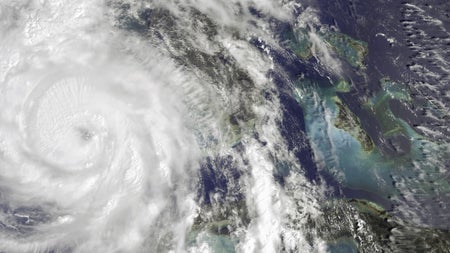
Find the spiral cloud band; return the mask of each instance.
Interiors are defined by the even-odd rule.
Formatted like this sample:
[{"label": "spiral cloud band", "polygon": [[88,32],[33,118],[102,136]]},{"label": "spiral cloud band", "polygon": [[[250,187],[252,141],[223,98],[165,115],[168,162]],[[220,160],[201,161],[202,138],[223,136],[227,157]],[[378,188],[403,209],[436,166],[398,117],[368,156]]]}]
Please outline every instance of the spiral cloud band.
[{"label": "spiral cloud band", "polygon": [[[307,252],[323,252],[326,248],[323,243],[308,227],[310,220],[319,217],[318,199],[322,197],[322,188],[308,180],[294,153],[296,149],[286,142],[280,130],[283,112],[275,82],[269,74],[278,68],[271,52],[280,48],[268,21],[295,22],[291,14],[298,4],[294,1],[206,1],[131,1],[7,0],[0,2],[0,224],[0,252],[278,252],[283,248],[290,252],[305,248]],[[301,145],[304,141],[299,133],[294,139]],[[283,174],[282,183],[273,175]],[[290,173],[281,171],[284,165]]]},{"label": "spiral cloud band", "polygon": [[[76,34],[69,30],[93,25],[100,20],[86,15],[100,6],[87,7],[88,3],[44,3],[26,1],[0,5],[2,14],[28,8],[18,19],[1,20],[17,27],[2,31],[2,54],[11,56],[2,65],[0,153],[1,215],[0,251],[13,252],[94,252],[137,252],[144,245],[164,244],[160,237],[166,236],[181,242],[191,214],[195,207],[189,195],[189,182],[185,179],[193,170],[191,163],[197,154],[192,134],[187,128],[180,95],[172,85],[179,81],[169,61],[150,59],[144,64],[122,53],[128,49],[117,43],[106,42],[108,28],[100,34],[90,34],[82,29]],[[165,227],[160,224],[170,224],[174,227]],[[164,76],[172,72],[172,77]]]}]

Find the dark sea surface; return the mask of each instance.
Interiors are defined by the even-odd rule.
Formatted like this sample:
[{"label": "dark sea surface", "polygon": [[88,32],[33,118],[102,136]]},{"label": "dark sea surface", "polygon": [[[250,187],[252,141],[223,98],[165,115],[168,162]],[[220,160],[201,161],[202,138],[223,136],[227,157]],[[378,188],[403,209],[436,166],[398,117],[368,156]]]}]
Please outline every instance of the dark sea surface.
[{"label": "dark sea surface", "polygon": [[450,252],[450,1],[276,0],[191,0],[143,1],[139,0],[75,1],[63,0],[41,1],[0,1],[0,186],[0,252],[40,252],[44,253],[93,252],[285,253],[296,252]]}]

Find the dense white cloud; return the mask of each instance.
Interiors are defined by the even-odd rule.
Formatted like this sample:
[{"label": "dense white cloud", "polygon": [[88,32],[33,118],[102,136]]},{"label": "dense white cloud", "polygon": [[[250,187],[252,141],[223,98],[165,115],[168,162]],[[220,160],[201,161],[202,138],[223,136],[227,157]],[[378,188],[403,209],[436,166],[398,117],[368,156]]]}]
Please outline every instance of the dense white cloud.
[{"label": "dense white cloud", "polygon": [[[197,151],[192,131],[188,129],[181,94],[174,89],[182,80],[171,62],[150,49],[146,53],[150,58],[144,63],[123,52],[133,44],[122,44],[120,34],[114,34],[103,17],[103,1],[32,1],[21,4],[14,3],[1,5],[2,13],[11,13],[2,21],[7,29],[2,30],[1,97],[1,181],[4,202],[12,209],[18,210],[13,217],[25,217],[36,224],[24,232],[15,233],[4,231],[0,234],[0,248],[9,252],[19,252],[73,249],[80,252],[137,251],[149,238],[150,230],[157,219],[166,219],[173,227],[160,229],[161,234],[173,232],[178,240],[182,241],[195,205],[192,200],[187,179],[196,167]],[[48,219],[44,222],[30,216],[30,208],[38,208]],[[175,208],[180,216],[170,217],[163,213]],[[176,197],[173,191],[177,188]]]},{"label": "dense white cloud", "polygon": [[[112,25],[108,1],[36,1],[7,1],[0,4],[0,108],[0,186],[2,190],[2,201],[16,220],[11,222],[5,213],[0,221],[23,229],[23,231],[0,230],[0,249],[9,252],[39,252],[72,250],[76,252],[126,252],[155,251],[164,246],[178,252],[184,252],[185,233],[189,230],[198,209],[195,199],[198,163],[201,153],[196,141],[196,132],[206,130],[220,140],[224,134],[219,127],[222,115],[214,114],[230,104],[219,89],[213,90],[206,81],[178,66],[171,60],[167,51],[154,47],[137,35],[120,30]],[[258,251],[277,252],[281,246],[281,234],[289,235],[292,248],[305,245],[303,235],[295,236],[287,227],[289,222],[282,208],[292,204],[282,187],[274,182],[270,155],[284,152],[285,148],[276,122],[280,114],[279,102],[275,99],[271,102],[251,98],[258,102],[254,107],[256,129],[269,144],[264,148],[249,135],[243,137],[246,154],[240,154],[225,143],[217,146],[220,153],[236,156],[237,160],[249,159],[248,174],[242,181],[243,189],[253,221],[250,226],[236,234],[243,240],[238,246],[242,252]],[[261,91],[275,87],[266,74],[273,65],[267,49],[263,54],[246,40],[232,38],[233,29],[238,29],[245,35],[264,38],[267,42],[275,41],[266,21],[257,19],[248,12],[251,5],[263,13],[290,22],[292,4],[273,1],[214,1],[192,0],[182,2],[174,1],[132,2],[131,8],[159,6],[170,10],[181,18],[186,18],[183,8],[194,7],[214,19],[220,27],[214,44],[199,35],[198,43],[208,54],[222,48],[246,71],[256,85],[255,96],[261,96]],[[211,247],[200,241],[189,249],[208,252]],[[305,184],[304,194],[311,194],[303,176],[292,174]],[[202,114],[207,120],[200,122],[196,116]],[[19,224],[18,219],[25,219],[30,225]],[[314,206],[314,201],[308,201],[308,205]],[[286,159],[295,160],[284,153]],[[235,101],[240,98],[228,98]]]}]

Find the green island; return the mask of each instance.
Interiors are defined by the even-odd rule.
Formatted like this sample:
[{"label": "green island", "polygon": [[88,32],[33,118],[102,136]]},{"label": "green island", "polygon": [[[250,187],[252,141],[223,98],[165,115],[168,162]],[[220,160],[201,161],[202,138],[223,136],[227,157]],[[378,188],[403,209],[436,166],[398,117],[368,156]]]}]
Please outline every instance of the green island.
[{"label": "green island", "polygon": [[[345,34],[334,31],[325,30],[316,32],[316,33],[328,46],[331,49],[339,56],[346,61],[352,66],[359,69],[364,69],[365,67],[364,59],[368,53],[368,46],[366,42],[357,40]],[[284,34],[284,38],[287,42],[290,49],[299,57],[304,60],[308,60],[313,56],[312,51],[313,43],[310,37],[311,29],[303,28],[299,28]]]},{"label": "green island", "polygon": [[386,137],[393,136],[397,134],[402,134],[408,137],[408,131],[403,123],[398,120],[391,111],[389,102],[394,99],[404,102],[410,101],[409,93],[405,86],[405,85],[395,82],[394,82],[387,78],[380,79],[382,90],[372,98],[367,101],[364,105],[368,113],[373,113],[381,127],[383,135]]},{"label": "green island", "polygon": [[368,134],[362,129],[360,121],[358,117],[352,112],[350,110],[346,105],[342,103],[338,97],[334,97],[334,101],[338,108],[338,114],[334,121],[334,126],[347,132],[353,136],[353,137],[359,141],[364,151],[372,151],[374,147],[374,143]]}]

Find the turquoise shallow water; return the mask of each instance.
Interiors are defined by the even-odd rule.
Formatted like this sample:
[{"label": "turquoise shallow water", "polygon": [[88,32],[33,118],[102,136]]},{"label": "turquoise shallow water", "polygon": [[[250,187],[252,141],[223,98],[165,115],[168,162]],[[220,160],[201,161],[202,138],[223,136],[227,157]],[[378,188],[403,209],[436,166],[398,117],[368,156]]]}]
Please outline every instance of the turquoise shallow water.
[{"label": "turquoise shallow water", "polygon": [[[381,120],[387,119],[385,136],[394,136],[398,134],[406,135],[411,143],[410,150],[403,155],[391,156],[387,154],[383,154],[377,146],[368,151],[364,150],[360,142],[346,129],[337,128],[334,123],[337,119],[339,110],[336,104],[337,95],[332,87],[321,87],[313,81],[301,80],[294,89],[295,97],[304,110],[307,134],[314,150],[315,157],[320,169],[331,175],[344,187],[358,192],[358,197],[384,204],[404,197],[405,192],[421,192],[423,199],[432,199],[437,190],[444,195],[450,193],[450,187],[445,178],[438,177],[437,168],[443,168],[445,159],[449,157],[448,145],[434,143],[419,135],[404,121],[393,116],[388,107],[384,106],[384,115],[377,116]],[[407,100],[408,96],[400,86],[390,84],[370,101],[375,104],[386,103],[391,99]]]},{"label": "turquoise shallow water", "polygon": [[331,242],[328,246],[328,248],[329,252],[338,253],[358,253],[357,247],[355,243],[351,240],[340,240],[332,244]]},{"label": "turquoise shallow water", "polygon": [[[5,81],[0,90],[0,252],[143,252],[238,253],[318,252],[447,252],[450,247],[448,207],[450,200],[450,145],[448,127],[447,86],[439,84],[449,74],[431,70],[448,62],[438,53],[448,42],[429,49],[428,44],[450,37],[446,30],[440,35],[413,25],[415,15],[422,15],[434,5],[417,7],[406,1],[333,1],[259,0],[227,1],[223,0],[167,1],[112,0],[104,1],[18,1],[0,4],[0,80]],[[433,34],[432,40],[419,44],[414,37],[424,34]],[[406,40],[424,47],[407,52]],[[417,70],[428,76],[436,79],[417,79]],[[429,61],[424,66],[416,55]],[[397,23],[395,34],[388,34]],[[379,27],[388,18],[387,27]]]},{"label": "turquoise shallow water", "polygon": [[229,236],[225,236],[204,232],[200,235],[197,233],[193,233],[188,236],[187,246],[188,248],[193,245],[196,244],[204,245],[204,250],[211,250],[216,253],[232,253],[236,252],[235,248],[236,246],[236,242],[232,240]]},{"label": "turquoise shallow water", "polygon": [[392,193],[391,184],[389,182],[389,163],[382,160],[380,153],[376,150],[369,152],[362,150],[362,146],[357,139],[347,132],[334,126],[333,122],[337,116],[337,107],[332,99],[334,95],[331,91],[316,91],[306,90],[302,98],[298,97],[298,100],[305,109],[305,116],[307,132],[319,163],[323,165],[323,169],[334,175],[338,181],[350,188],[360,189],[377,193],[386,196]]}]

